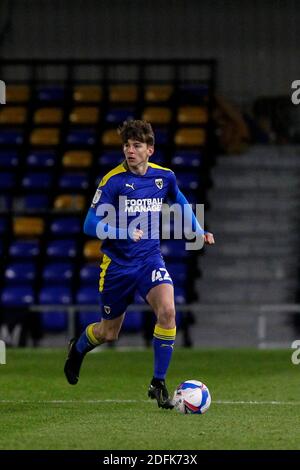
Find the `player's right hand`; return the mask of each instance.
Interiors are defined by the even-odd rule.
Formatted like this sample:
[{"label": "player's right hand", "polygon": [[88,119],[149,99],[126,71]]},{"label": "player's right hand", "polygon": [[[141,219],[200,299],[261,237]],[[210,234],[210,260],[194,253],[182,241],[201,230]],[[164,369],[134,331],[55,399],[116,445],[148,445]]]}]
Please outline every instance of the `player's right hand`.
[{"label": "player's right hand", "polygon": [[132,238],[134,242],[136,242],[140,241],[143,235],[143,231],[139,229],[135,229],[132,234]]}]

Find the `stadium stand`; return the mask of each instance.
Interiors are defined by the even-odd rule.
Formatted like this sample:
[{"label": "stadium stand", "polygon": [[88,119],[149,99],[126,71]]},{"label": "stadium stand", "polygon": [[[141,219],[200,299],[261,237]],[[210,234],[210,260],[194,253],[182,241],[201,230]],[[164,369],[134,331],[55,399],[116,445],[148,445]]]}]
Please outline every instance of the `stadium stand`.
[{"label": "stadium stand", "polygon": [[[82,229],[84,219],[99,179],[122,160],[119,137],[115,128],[127,118],[144,118],[153,124],[156,137],[156,151],[152,161],[175,170],[179,185],[191,203],[205,202],[205,194],[209,181],[209,171],[214,162],[211,146],[211,101],[215,80],[215,63],[208,61],[173,61],[168,62],[173,78],[147,82],[147,61],[135,62],[137,72],[135,81],[118,83],[108,80],[108,69],[118,65],[120,61],[98,61],[99,69],[103,72],[98,80],[69,78],[81,61],[65,62],[66,79],[58,84],[37,79],[39,70],[47,66],[48,61],[30,61],[32,78],[25,83],[7,83],[7,106],[0,109],[0,221],[2,265],[0,275],[0,327],[10,313],[19,316],[31,305],[60,305],[62,310],[42,311],[34,317],[34,337],[37,341],[41,336],[40,332],[67,332],[68,316],[64,306],[77,305],[76,325],[79,330],[86,324],[99,318],[98,310],[85,309],[85,305],[98,305],[98,272],[101,261],[100,240],[87,240]],[[163,240],[162,251],[176,285],[176,302],[181,305],[193,300],[193,284],[195,265],[179,240]],[[128,314],[124,327],[124,331],[137,332],[146,328],[145,313],[136,310]],[[206,79],[180,79],[180,69],[186,70],[191,66],[206,70]],[[3,78],[5,79],[5,65],[28,68],[27,62],[6,60],[2,65]],[[185,344],[189,345],[188,326],[184,313],[178,313],[179,324],[185,328]]]}]

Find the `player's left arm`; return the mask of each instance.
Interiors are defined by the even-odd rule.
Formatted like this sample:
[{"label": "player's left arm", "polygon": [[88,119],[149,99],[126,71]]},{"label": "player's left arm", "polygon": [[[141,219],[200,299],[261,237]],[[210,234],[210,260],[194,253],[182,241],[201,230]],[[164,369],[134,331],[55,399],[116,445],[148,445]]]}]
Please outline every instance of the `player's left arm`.
[{"label": "player's left arm", "polygon": [[170,184],[168,196],[172,203],[176,203],[180,205],[185,214],[185,216],[189,218],[192,226],[196,233],[196,235],[202,235],[204,238],[204,242],[211,245],[215,243],[214,236],[211,232],[205,231],[200,225],[188,201],[184,195],[180,190],[177,185],[175,174],[174,175],[173,171],[170,180]]}]

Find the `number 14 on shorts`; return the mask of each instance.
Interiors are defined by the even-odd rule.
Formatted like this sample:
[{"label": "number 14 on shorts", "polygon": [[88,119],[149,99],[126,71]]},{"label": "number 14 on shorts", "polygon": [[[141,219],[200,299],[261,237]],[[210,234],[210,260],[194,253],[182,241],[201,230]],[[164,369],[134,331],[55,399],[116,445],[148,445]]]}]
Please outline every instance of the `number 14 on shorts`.
[{"label": "number 14 on shorts", "polygon": [[171,278],[166,268],[160,268],[158,269],[154,269],[152,272],[152,282],[159,281],[164,281],[166,280],[171,281]]}]

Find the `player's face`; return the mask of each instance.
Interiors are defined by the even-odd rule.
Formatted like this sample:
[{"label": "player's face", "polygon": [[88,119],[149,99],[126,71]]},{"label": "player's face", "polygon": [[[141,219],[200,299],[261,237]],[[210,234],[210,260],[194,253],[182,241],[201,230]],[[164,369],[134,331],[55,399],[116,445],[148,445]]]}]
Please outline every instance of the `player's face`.
[{"label": "player's face", "polygon": [[128,166],[134,168],[147,164],[149,158],[153,153],[154,149],[153,146],[150,146],[145,143],[130,139],[123,145],[123,149]]}]

